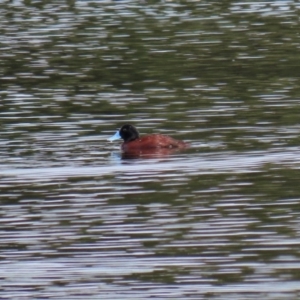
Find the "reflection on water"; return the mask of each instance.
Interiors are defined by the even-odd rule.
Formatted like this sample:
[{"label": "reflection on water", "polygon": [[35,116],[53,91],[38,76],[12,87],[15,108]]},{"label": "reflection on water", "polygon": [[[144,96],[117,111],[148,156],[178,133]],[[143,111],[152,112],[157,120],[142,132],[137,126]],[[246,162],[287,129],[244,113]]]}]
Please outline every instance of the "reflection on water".
[{"label": "reflection on water", "polygon": [[[299,299],[300,188],[299,103],[298,49],[298,3],[291,1],[216,3],[208,2],[71,1],[59,4],[29,1],[14,1],[0,5],[1,67],[0,115],[1,119],[0,155],[1,159],[0,203],[1,297],[15,299],[49,298],[62,299],[144,299],[148,298],[167,299]],[[112,131],[127,122],[137,125],[143,133],[163,133],[191,143],[191,148],[184,151],[123,154],[118,145],[105,141]]]}]

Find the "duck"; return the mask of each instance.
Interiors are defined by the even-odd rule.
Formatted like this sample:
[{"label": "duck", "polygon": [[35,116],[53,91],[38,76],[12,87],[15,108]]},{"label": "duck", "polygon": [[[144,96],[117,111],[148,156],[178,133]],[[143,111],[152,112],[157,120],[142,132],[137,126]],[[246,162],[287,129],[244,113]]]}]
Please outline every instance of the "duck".
[{"label": "duck", "polygon": [[160,149],[174,149],[178,150],[188,148],[189,145],[185,142],[180,140],[177,140],[169,136],[161,134],[151,134],[143,136],[140,136],[139,132],[136,127],[130,124],[125,124],[111,137],[107,140],[112,141],[120,139],[123,139],[123,143],[121,145],[121,149],[126,152],[149,151]]}]

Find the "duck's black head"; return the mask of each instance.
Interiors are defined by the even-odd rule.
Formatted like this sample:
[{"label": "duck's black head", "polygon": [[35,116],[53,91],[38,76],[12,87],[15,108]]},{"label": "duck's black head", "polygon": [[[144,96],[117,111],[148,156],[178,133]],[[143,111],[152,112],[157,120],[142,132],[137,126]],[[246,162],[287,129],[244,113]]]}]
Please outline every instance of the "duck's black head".
[{"label": "duck's black head", "polygon": [[124,125],[123,125],[120,130],[115,133],[112,137],[107,140],[112,141],[119,139],[123,139],[125,141],[123,142],[128,142],[133,141],[139,138],[139,133],[136,128],[132,125],[128,124]]},{"label": "duck's black head", "polygon": [[129,142],[135,140],[139,138],[139,133],[137,129],[132,125],[128,124],[124,125],[123,125],[119,131],[120,138],[121,137],[124,141],[125,142]]}]

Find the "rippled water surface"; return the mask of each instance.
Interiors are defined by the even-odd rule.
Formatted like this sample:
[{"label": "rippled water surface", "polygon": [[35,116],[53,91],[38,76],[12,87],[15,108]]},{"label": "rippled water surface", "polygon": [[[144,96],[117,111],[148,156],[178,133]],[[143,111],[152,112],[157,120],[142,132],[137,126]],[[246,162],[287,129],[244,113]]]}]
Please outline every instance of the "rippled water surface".
[{"label": "rippled water surface", "polygon": [[[0,121],[1,192],[0,201],[0,287],[1,299],[271,299],[298,299],[300,295],[300,144],[299,12],[300,6],[297,1],[267,1],[263,2],[213,1],[64,1],[53,3],[34,1],[11,1],[0,4]],[[120,151],[120,142],[108,143],[107,138],[124,123],[133,123],[143,135],[156,132],[187,141],[192,146],[186,151],[129,158]]]}]

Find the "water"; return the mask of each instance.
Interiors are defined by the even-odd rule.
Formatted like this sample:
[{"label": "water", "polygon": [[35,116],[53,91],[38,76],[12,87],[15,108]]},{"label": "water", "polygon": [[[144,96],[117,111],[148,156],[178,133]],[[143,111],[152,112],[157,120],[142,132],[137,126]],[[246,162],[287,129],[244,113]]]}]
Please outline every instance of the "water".
[{"label": "water", "polygon": [[[298,61],[299,43],[298,34],[299,4],[294,1],[240,2],[183,1],[177,2],[143,1],[71,1],[55,3],[28,1],[12,1],[0,4],[1,68],[0,112],[1,124],[0,152],[1,162],[0,259],[1,299],[210,299],[298,299],[300,292],[300,211],[299,82]],[[141,133],[164,133],[191,143],[191,149],[170,154],[128,159],[120,150],[120,144],[105,141],[121,125],[128,122],[136,125]]]}]

